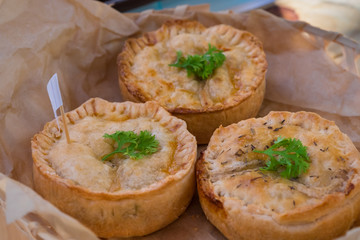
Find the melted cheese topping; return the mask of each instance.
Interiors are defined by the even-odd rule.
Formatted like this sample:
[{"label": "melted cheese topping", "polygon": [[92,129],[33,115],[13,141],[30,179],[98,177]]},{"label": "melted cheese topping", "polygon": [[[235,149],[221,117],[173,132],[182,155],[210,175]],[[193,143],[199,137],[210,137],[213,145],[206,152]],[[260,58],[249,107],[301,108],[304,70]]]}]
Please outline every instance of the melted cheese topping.
[{"label": "melted cheese topping", "polygon": [[[301,122],[297,124],[287,124],[287,120],[279,118],[277,122],[258,119],[249,124],[241,123],[240,127],[233,125],[227,128],[220,128],[213,138],[204,157],[207,171],[209,172],[210,180],[214,192],[217,196],[240,201],[242,205],[247,206],[250,211],[259,212],[271,215],[272,213],[283,214],[302,209],[309,209],[321,205],[329,194],[344,193],[352,189],[351,180],[357,171],[349,160],[348,155],[352,148],[345,145],[344,139],[339,139],[339,131],[336,126],[324,127],[314,126],[310,128],[304,127]],[[268,159],[267,155],[253,152],[254,149],[263,150],[269,147],[279,136],[299,139],[307,149],[311,162],[310,167],[307,172],[296,179],[284,179],[277,173],[260,170]]]},{"label": "melted cheese topping", "polygon": [[[68,125],[71,140],[71,144],[67,144],[64,134],[54,145],[49,153],[48,160],[53,168],[59,176],[74,181],[75,183],[94,191],[108,191],[112,192],[124,190],[136,190],[150,185],[163,179],[170,174],[174,169],[173,157],[175,149],[177,145],[175,137],[171,132],[160,125],[160,123],[148,118],[129,119],[121,122],[105,120],[94,117],[87,116],[75,124]],[[153,154],[138,160],[131,159],[123,156],[115,155],[110,162],[102,162],[101,158],[115,149],[113,141],[102,136],[106,133],[112,134],[118,131],[134,131],[137,133],[147,130],[154,134],[159,143],[159,151]]]},{"label": "melted cheese topping", "polygon": [[[180,108],[197,109],[203,109],[220,103],[225,104],[232,99],[230,97],[241,91],[247,92],[255,86],[253,80],[256,73],[256,56],[245,40],[235,45],[231,45],[228,41],[215,31],[210,28],[200,34],[192,34],[188,33],[180,34],[167,41],[159,42],[152,46],[147,46],[135,56],[133,65],[131,69],[132,73],[136,76],[137,86],[145,96],[145,98],[155,100],[168,109]],[[215,70],[214,74],[207,80],[198,80],[193,76],[188,76],[186,70],[168,65],[176,61],[176,52],[181,51],[184,56],[197,54],[202,55],[208,50],[208,43],[210,43],[218,48],[223,49],[226,59],[223,65]]]}]

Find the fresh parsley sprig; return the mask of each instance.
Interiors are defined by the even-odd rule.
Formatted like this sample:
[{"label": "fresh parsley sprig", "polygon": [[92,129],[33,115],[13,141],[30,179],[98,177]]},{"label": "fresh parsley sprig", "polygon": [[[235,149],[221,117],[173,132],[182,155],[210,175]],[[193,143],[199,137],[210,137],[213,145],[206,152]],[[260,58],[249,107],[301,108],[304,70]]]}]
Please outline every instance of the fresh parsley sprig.
[{"label": "fresh parsley sprig", "polygon": [[297,139],[286,138],[278,137],[278,138],[271,147],[263,151],[254,150],[254,152],[266,154],[270,157],[270,160],[266,162],[266,167],[261,168],[261,170],[268,171],[281,171],[280,174],[283,177],[290,179],[295,178],[304,173],[308,170],[310,164],[310,160],[307,151],[307,147],[303,145],[301,141]]},{"label": "fresh parsley sprig", "polygon": [[113,134],[104,134],[103,138],[108,138],[114,140],[117,144],[117,148],[112,152],[106,155],[102,159],[102,161],[106,161],[111,156],[117,153],[122,153],[120,154],[126,155],[133,159],[140,159],[147,155],[154,153],[158,150],[159,141],[155,139],[155,136],[150,133],[151,132],[147,131],[141,131],[138,135],[132,131],[118,131]]},{"label": "fresh parsley sprig", "polygon": [[188,76],[194,75],[202,80],[204,80],[208,78],[212,75],[216,68],[220,67],[222,65],[226,58],[222,50],[217,49],[216,47],[209,44],[209,49],[205,54],[201,55],[189,55],[185,58],[180,50],[177,53],[177,61],[173,64],[168,65],[180,68],[186,68]]}]

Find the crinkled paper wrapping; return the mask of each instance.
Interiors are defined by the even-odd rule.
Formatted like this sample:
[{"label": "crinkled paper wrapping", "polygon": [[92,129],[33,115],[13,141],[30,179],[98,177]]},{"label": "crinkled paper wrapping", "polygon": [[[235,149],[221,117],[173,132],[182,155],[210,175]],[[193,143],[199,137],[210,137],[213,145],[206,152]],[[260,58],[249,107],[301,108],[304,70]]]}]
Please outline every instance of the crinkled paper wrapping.
[{"label": "crinkled paper wrapping", "polygon": [[[125,39],[158,28],[164,21],[176,18],[196,19],[207,26],[223,23],[247,30],[258,36],[263,43],[269,65],[266,98],[259,115],[263,116],[272,110],[307,110],[316,112],[324,117],[335,121],[343,132],[347,133],[360,149],[360,81],[353,61],[359,52],[359,45],[350,42],[350,46],[343,46],[340,35],[325,32],[300,22],[291,23],[275,17],[263,11],[254,11],[249,13],[237,14],[229,12],[215,13],[208,12],[208,6],[181,6],[174,9],[157,12],[149,10],[138,14],[121,14],[100,2],[83,0],[53,0],[49,1],[33,0],[0,0],[0,160],[0,211],[0,235],[6,239],[96,239],[95,235],[72,218],[61,212],[44,200],[32,190],[32,162],[30,144],[31,137],[42,129],[45,123],[53,119],[53,114],[46,90],[46,83],[54,73],[58,73],[64,103],[65,111],[72,110],[91,97],[100,97],[110,101],[122,101],[117,80],[116,57],[120,50]],[[160,231],[140,239],[225,239],[206,219],[195,196],[193,201],[185,213],[176,221]],[[331,57],[331,52],[323,50],[335,40],[343,51],[343,60],[337,65]],[[356,228],[348,232],[347,239],[355,239],[359,235]]]}]

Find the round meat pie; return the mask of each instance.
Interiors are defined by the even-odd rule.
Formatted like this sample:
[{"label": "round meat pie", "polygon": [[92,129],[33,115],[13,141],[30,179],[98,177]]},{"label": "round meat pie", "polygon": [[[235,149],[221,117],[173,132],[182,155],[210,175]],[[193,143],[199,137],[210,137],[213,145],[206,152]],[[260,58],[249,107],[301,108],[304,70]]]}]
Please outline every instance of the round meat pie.
[{"label": "round meat pie", "polygon": [[[172,116],[155,102],[139,103],[126,102],[122,103],[113,103],[97,98],[88,101],[78,108],[66,114],[66,119],[68,126],[71,142],[67,143],[64,132],[59,131],[55,120],[46,124],[43,131],[33,137],[32,142],[33,170],[35,190],[61,210],[76,218],[85,225],[94,231],[100,237],[118,237],[141,236],[156,231],[178,218],[185,210],[192,198],[195,186],[196,139],[187,131],[185,122]],[[103,135],[111,135],[115,133],[123,134],[117,141]],[[151,143],[153,151],[140,157],[139,156]],[[135,136],[141,136],[141,140],[132,145]],[[111,155],[114,149],[121,150]]]},{"label": "round meat pie", "polygon": [[[125,99],[137,102],[143,102],[151,100],[155,100],[172,114],[186,121],[188,129],[196,138],[198,143],[203,144],[208,142],[214,130],[221,125],[225,126],[256,115],[263,100],[265,89],[265,75],[267,64],[261,42],[249,32],[240,30],[227,25],[218,25],[207,28],[195,21],[187,21],[177,20],[171,22],[167,22],[157,31],[147,33],[138,39],[128,39],[118,57],[119,82],[122,95]],[[184,58],[195,55],[204,56],[211,47],[215,47],[225,55],[225,60],[207,79],[201,79],[185,69],[169,65],[176,63],[179,58],[179,52]],[[187,66],[195,63],[188,62]]]},{"label": "round meat pie", "polygon": [[[199,159],[196,168],[199,198],[203,209],[208,219],[229,239],[333,239],[345,233],[359,217],[360,209],[360,154],[349,138],[341,132],[334,122],[324,119],[314,113],[302,112],[293,113],[287,112],[272,112],[266,117],[241,121],[226,127],[219,127],[214,133],[206,150]],[[288,151],[288,157],[299,157],[300,150],[288,145],[283,145],[275,150],[275,146],[287,141],[293,143],[299,140],[307,150],[303,153],[306,164],[293,161],[291,166],[297,171],[305,165],[309,166],[300,175],[288,177],[284,165],[276,170],[267,168],[270,163],[281,162],[281,151]],[[273,155],[273,162],[270,157],[265,151],[269,152],[277,150],[277,154]]]}]

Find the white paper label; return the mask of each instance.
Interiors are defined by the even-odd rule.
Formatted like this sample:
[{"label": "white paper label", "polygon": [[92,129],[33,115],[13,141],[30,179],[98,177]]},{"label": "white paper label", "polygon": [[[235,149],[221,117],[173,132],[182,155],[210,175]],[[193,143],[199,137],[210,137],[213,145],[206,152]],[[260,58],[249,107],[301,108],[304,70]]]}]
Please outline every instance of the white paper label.
[{"label": "white paper label", "polygon": [[50,99],[53,110],[57,123],[58,126],[60,130],[60,128],[57,117],[57,111],[59,108],[59,107],[63,105],[61,94],[58,81],[57,73],[55,73],[48,82],[47,87],[48,94]]}]

